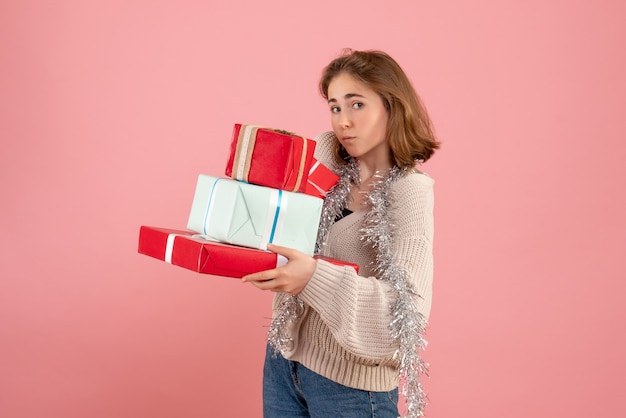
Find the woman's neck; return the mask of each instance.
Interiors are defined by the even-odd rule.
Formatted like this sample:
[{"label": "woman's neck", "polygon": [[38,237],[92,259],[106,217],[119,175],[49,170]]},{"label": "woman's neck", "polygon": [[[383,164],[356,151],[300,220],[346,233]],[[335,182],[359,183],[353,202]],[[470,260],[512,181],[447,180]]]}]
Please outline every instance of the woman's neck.
[{"label": "woman's neck", "polygon": [[383,161],[379,160],[369,161],[365,159],[357,159],[356,161],[359,168],[359,177],[361,183],[367,182],[377,175],[383,175],[388,172],[392,165],[389,161]]}]

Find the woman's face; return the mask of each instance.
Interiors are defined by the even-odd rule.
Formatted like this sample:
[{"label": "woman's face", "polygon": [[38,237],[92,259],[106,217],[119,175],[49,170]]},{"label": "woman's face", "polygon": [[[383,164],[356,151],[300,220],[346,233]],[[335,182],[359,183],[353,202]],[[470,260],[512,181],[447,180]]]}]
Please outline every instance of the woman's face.
[{"label": "woman's face", "polygon": [[363,160],[368,160],[374,163],[385,163],[389,161],[389,149],[386,139],[386,130],[388,118],[388,113],[385,108],[381,97],[373,90],[347,73],[341,73],[332,79],[328,87],[328,103],[331,113],[331,121],[333,130],[339,140],[350,156]]}]

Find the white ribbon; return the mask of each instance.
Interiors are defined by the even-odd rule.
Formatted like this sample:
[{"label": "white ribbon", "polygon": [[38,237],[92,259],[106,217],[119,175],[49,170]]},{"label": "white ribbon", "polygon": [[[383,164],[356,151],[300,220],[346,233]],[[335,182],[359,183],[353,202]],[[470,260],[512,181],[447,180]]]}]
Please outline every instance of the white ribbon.
[{"label": "white ribbon", "polygon": [[260,242],[259,248],[266,248],[268,243],[274,243],[281,234],[284,222],[284,216],[280,216],[283,214],[287,207],[288,200],[286,192],[276,189],[272,189],[269,198],[269,206],[267,211],[264,231]]},{"label": "white ribbon", "polygon": [[172,233],[168,235],[166,245],[164,261],[169,264],[172,264],[172,256],[175,239],[178,236],[183,236],[185,235]]},{"label": "white ribbon", "polygon": [[287,264],[288,260],[285,256],[279,255],[277,254],[276,268]]},{"label": "white ribbon", "polygon": [[318,162],[317,160],[310,169],[309,172],[309,176],[312,175],[312,174],[317,168],[320,164],[319,160]]},{"label": "white ribbon", "polygon": [[323,189],[316,184],[310,180],[307,180],[307,181],[313,188],[317,190],[320,195],[324,197],[327,195],[327,191]]},{"label": "white ribbon", "polygon": [[189,237],[195,239],[200,239],[213,242],[220,242],[220,241],[207,235],[201,234],[197,233],[199,234],[194,234]]},{"label": "white ribbon", "polygon": [[307,179],[307,183],[308,183],[320,193],[320,195],[325,197],[327,193],[327,191],[323,189],[316,184],[311,180],[311,177],[314,172],[320,165],[320,161],[316,161],[313,165],[309,171],[309,176]]}]

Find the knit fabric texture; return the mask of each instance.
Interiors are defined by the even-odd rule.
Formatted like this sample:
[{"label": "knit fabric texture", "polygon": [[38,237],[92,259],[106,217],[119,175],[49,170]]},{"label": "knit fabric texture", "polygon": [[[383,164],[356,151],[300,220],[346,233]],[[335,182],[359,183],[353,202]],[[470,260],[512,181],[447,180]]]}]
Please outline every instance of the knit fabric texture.
[{"label": "knit fabric texture", "polygon": [[[322,255],[358,264],[361,268],[358,276],[352,268],[339,266],[320,260],[310,281],[299,295],[306,308],[288,331],[293,340],[292,348],[283,354],[285,358],[298,362],[317,373],[334,381],[352,388],[371,391],[390,391],[398,386],[398,362],[392,357],[400,345],[390,337],[392,291],[388,283],[377,279],[373,271],[375,251],[361,240],[360,229],[367,207],[348,215],[333,224],[329,231],[326,245],[322,250]],[[391,187],[392,204],[389,215],[393,228],[393,261],[407,270],[413,287],[419,296],[416,300],[416,305],[425,318],[429,317],[432,294],[433,263],[432,248],[434,228],[433,213],[434,198],[433,191],[434,180],[425,174],[415,172],[398,179]],[[332,156],[334,135],[330,132],[318,136],[315,157],[331,169],[337,170],[337,163]],[[274,298],[274,313],[288,294],[277,293]]]}]

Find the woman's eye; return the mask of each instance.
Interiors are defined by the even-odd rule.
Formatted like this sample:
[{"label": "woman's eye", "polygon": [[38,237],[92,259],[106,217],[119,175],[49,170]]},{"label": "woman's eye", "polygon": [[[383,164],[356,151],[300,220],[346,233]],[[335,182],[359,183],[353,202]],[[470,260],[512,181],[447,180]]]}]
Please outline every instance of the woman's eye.
[{"label": "woman's eye", "polygon": [[340,110],[340,108],[336,106],[334,106],[330,108],[331,112],[334,113],[338,113]]},{"label": "woman's eye", "polygon": [[363,107],[363,103],[357,102],[356,102],[351,106],[355,109],[359,109]]}]

